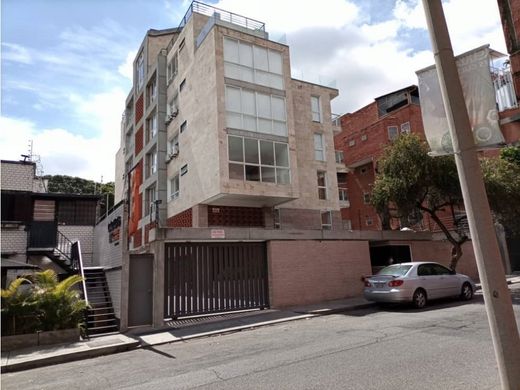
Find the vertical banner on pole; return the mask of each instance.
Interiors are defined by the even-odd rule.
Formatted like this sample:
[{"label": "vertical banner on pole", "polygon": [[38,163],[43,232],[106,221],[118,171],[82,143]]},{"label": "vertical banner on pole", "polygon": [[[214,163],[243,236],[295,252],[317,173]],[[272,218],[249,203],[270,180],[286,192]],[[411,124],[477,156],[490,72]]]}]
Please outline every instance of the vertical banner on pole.
[{"label": "vertical banner on pole", "polygon": [[[504,138],[500,130],[495,91],[490,70],[490,49],[487,45],[455,57],[458,71],[475,143],[478,149],[494,147],[504,143]],[[430,154],[434,156],[439,155],[453,154],[452,142],[448,127],[448,122],[442,99],[436,67],[434,65],[416,72],[419,80],[419,91],[423,124],[427,140],[431,149]]]}]

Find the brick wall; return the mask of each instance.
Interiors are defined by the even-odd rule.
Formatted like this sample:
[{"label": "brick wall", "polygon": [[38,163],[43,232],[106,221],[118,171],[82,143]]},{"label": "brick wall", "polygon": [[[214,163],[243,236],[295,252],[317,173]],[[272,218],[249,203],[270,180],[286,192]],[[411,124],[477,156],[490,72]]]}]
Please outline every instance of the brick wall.
[{"label": "brick wall", "polygon": [[137,125],[142,118],[143,116],[144,111],[143,100],[143,94],[141,94],[141,96],[137,99],[135,107],[135,124]]},{"label": "brick wall", "polygon": [[349,297],[359,296],[363,290],[362,276],[370,274],[371,268],[368,241],[308,241],[268,241],[268,248],[269,290],[271,307],[279,307],[308,304]]},{"label": "brick wall", "polygon": [[262,208],[237,207],[221,206],[208,206],[208,226],[232,226],[255,227],[264,227],[264,212]]},{"label": "brick wall", "polygon": [[137,156],[144,146],[144,135],[143,126],[142,126],[136,131],[135,136],[135,143],[134,141],[135,149],[135,156]]},{"label": "brick wall", "polygon": [[170,227],[192,227],[193,224],[192,219],[192,210],[191,208],[182,212],[167,219],[167,226]]},{"label": "brick wall", "polygon": [[[440,263],[448,267],[451,259],[451,244],[446,241],[411,241],[406,243],[410,245],[410,247],[413,261],[432,261]],[[456,268],[457,272],[465,274],[469,276],[474,280],[479,280],[477,267],[472,244],[471,242],[466,242],[463,246],[463,254]],[[404,242],[394,242],[397,244],[401,244]]]},{"label": "brick wall", "polygon": [[1,189],[4,190],[26,191],[33,192],[33,184],[35,172],[35,163],[12,162],[8,161],[2,161],[0,165],[1,169]]},{"label": "brick wall", "polygon": [[14,254],[8,258],[10,259],[25,263],[27,259],[26,257],[27,239],[27,232],[23,229],[25,229],[25,225],[21,225],[13,228],[2,228],[1,237],[1,249],[2,253],[7,253]]},{"label": "brick wall", "polygon": [[67,237],[71,242],[80,241],[82,256],[83,264],[88,267],[93,265],[94,239],[94,226],[64,225],[62,226],[58,226],[58,231]]}]

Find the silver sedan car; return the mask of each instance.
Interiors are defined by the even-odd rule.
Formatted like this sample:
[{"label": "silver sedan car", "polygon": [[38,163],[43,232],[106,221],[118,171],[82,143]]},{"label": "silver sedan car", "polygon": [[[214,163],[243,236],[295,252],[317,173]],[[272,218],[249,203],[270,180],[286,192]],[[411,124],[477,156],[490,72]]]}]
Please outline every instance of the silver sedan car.
[{"label": "silver sedan car", "polygon": [[440,264],[432,262],[410,262],[408,263],[394,264],[381,269],[377,274],[365,278],[364,296],[367,300],[377,302],[412,302],[416,308],[423,308],[428,300],[446,297],[457,296],[464,300],[471,300],[476,287],[474,283],[468,276],[457,273]]}]

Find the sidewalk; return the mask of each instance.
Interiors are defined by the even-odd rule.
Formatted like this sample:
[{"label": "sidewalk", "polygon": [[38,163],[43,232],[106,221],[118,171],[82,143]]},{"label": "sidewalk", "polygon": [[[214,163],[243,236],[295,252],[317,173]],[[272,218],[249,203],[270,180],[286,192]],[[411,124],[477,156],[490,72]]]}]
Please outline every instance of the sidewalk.
[{"label": "sidewalk", "polygon": [[[88,358],[125,351],[140,347],[145,348],[151,346],[228,333],[291,321],[371,307],[375,305],[361,297],[352,298],[330,301],[317,304],[293,307],[282,310],[270,309],[249,311],[237,313],[225,313],[201,317],[195,317],[168,322],[162,329],[142,328],[135,328],[125,334],[115,334],[98,337],[70,344],[62,344],[45,347],[31,348],[2,353],[1,358],[1,372],[12,372]],[[508,284],[520,283],[520,276],[507,276]]]}]

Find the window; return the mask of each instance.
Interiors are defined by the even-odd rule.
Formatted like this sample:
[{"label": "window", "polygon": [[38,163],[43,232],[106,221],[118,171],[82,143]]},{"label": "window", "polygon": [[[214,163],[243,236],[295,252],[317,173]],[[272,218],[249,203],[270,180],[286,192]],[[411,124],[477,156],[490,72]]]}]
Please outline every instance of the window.
[{"label": "window", "polygon": [[227,127],[232,128],[282,136],[287,136],[286,113],[286,107],[285,98],[280,96],[266,94],[236,87],[226,86],[226,95]]},{"label": "window", "polygon": [[180,183],[179,174],[176,174],[174,177],[169,180],[169,199],[170,201],[175,199],[179,197],[180,189]]},{"label": "window", "polygon": [[364,204],[370,204],[371,198],[370,193],[368,192],[364,192],[363,195],[363,200]]},{"label": "window", "polygon": [[15,192],[11,193],[2,191],[1,196],[1,222],[30,222],[33,208],[32,204],[31,193]]},{"label": "window", "polygon": [[150,141],[154,138],[157,133],[157,117],[156,112],[155,112],[150,115],[146,121],[146,142]]},{"label": "window", "polygon": [[398,135],[398,127],[396,126],[388,126],[387,130],[388,132],[388,139],[392,141],[396,139]]},{"label": "window", "polygon": [[154,203],[156,199],[156,191],[155,184],[146,189],[145,192],[145,208],[144,206],[145,212],[145,216],[149,216],[152,211],[155,205]]},{"label": "window", "polygon": [[282,53],[277,51],[225,37],[224,40],[224,71],[225,77],[240,80],[265,86],[278,89],[284,89],[283,80],[283,68]]},{"label": "window", "polygon": [[281,184],[290,184],[290,175],[288,149],[288,144],[234,136],[228,136],[229,170],[229,178],[238,180],[257,181]]},{"label": "window", "polygon": [[146,96],[146,103],[147,107],[155,101],[157,97],[157,86],[156,79],[157,78],[153,77],[147,87]]},{"label": "window", "polygon": [[411,122],[406,122],[402,124],[401,123],[400,129],[402,134],[405,134],[403,133],[409,134],[411,130],[410,123]]},{"label": "window", "polygon": [[187,122],[186,120],[181,124],[179,132],[182,133],[187,129]]},{"label": "window", "polygon": [[321,226],[323,230],[331,230],[332,228],[332,215],[331,211],[322,211],[321,214]]},{"label": "window", "polygon": [[343,220],[343,229],[346,230],[352,230],[352,224],[350,219],[345,219],[347,220]]},{"label": "window", "polygon": [[178,72],[178,57],[177,53],[175,53],[171,60],[168,62],[167,67],[167,84],[170,84],[174,79]]},{"label": "window", "polygon": [[184,176],[188,171],[188,166],[186,163],[185,165],[181,167],[180,174],[182,176]]},{"label": "window", "polygon": [[180,83],[179,87],[179,91],[182,91],[185,87],[186,83],[186,79],[185,79]]},{"label": "window", "polygon": [[158,156],[156,147],[155,149],[154,147],[151,152],[147,154],[146,155],[146,173],[147,173],[146,177],[150,177],[152,175],[157,172],[157,156]]},{"label": "window", "polygon": [[59,200],[57,203],[57,221],[59,224],[72,225],[94,225],[96,216],[96,201],[67,200]]},{"label": "window", "polygon": [[348,193],[347,188],[343,187],[339,187],[338,190],[339,196],[339,200],[343,202],[347,202],[349,201],[348,197]]},{"label": "window", "polygon": [[318,171],[317,174],[318,195],[319,200],[320,199],[325,200],[327,199],[327,187],[326,172],[320,171]]},{"label": "window", "polygon": [[321,115],[320,98],[316,96],[311,96],[311,101],[312,121],[315,122],[321,122]]},{"label": "window", "polygon": [[137,61],[136,68],[136,74],[138,90],[141,90],[144,84],[144,75],[145,77],[144,68],[144,51],[142,51],[139,56]]},{"label": "window", "polygon": [[360,174],[364,175],[367,174],[368,170],[368,169],[366,166],[364,167],[359,168],[359,170]]},{"label": "window", "polygon": [[361,136],[361,141],[366,141],[368,137],[366,136],[368,135],[364,134]]},{"label": "window", "polygon": [[323,141],[323,135],[320,133],[314,133],[314,152],[315,160],[321,161],[325,161],[325,157]]},{"label": "window", "polygon": [[342,151],[335,151],[335,159],[336,163],[341,164],[345,163],[344,162],[344,152]]},{"label": "window", "polygon": [[348,144],[350,148],[351,147],[355,146],[355,140],[350,140]]},{"label": "window", "polygon": [[281,229],[281,210],[279,209],[274,209],[273,211],[273,215],[274,229]]},{"label": "window", "polygon": [[125,144],[126,154],[130,153],[130,152],[132,148],[134,137],[133,131],[133,127],[131,127],[125,135]]}]

